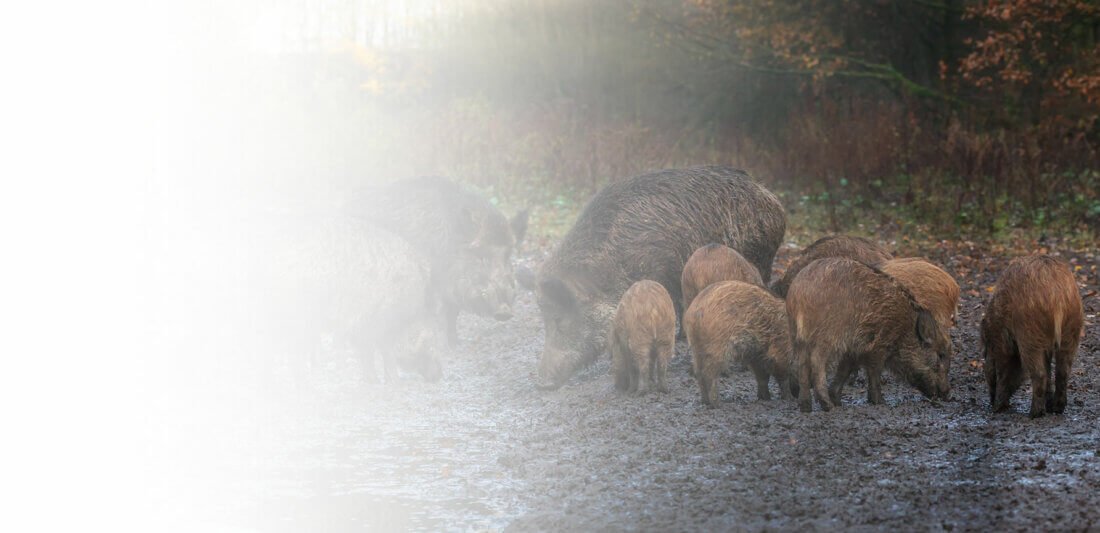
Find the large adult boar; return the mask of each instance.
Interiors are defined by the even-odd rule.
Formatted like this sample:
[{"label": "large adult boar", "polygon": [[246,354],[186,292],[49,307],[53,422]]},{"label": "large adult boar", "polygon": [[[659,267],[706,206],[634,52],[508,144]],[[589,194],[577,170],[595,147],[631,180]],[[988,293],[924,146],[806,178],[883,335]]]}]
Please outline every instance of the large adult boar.
[{"label": "large adult boar", "polygon": [[527,226],[527,211],[522,211],[510,220],[484,198],[460,185],[441,177],[420,177],[395,182],[383,188],[371,191],[350,204],[354,216],[366,219],[407,239],[418,252],[428,257],[431,269],[429,291],[440,304],[447,331],[448,341],[457,342],[457,318],[461,310],[506,321],[511,317],[515,291],[512,256],[525,235]]},{"label": "large adult boar", "polygon": [[762,287],[738,281],[722,281],[709,286],[700,293],[684,314],[684,325],[693,355],[692,367],[704,404],[710,407],[718,406],[717,380],[720,374],[735,360],[740,360],[752,369],[757,381],[758,400],[769,400],[768,383],[773,375],[778,383],[781,398],[788,399],[792,397],[789,379],[791,352],[787,315],[784,302]]},{"label": "large adult boar", "polygon": [[275,232],[268,229],[256,233],[242,270],[247,317],[261,340],[257,347],[291,352],[292,361],[300,362],[319,349],[324,336],[352,344],[367,380],[374,380],[376,358],[381,358],[387,380],[395,379],[397,366],[417,372],[430,382],[439,379],[442,374],[439,347],[435,341],[437,325],[425,312],[429,301],[427,260],[416,253],[407,241],[387,231],[348,217],[329,217],[318,219],[294,219]]},{"label": "large adult boar", "polygon": [[[824,411],[839,403],[841,390],[852,372],[863,366],[868,380],[868,402],[882,405],[881,375],[884,368],[899,376],[930,398],[946,398],[949,394],[948,374],[952,348],[948,333],[902,284],[880,270],[857,261],[843,258],[828,258],[815,261],[804,268],[790,285],[786,300],[789,324],[799,376],[799,407],[804,413],[812,410],[811,389]],[[838,367],[831,387],[826,387],[826,370],[834,362]]]},{"label": "large adult boar", "polygon": [[764,283],[758,269],[735,250],[726,246],[711,243],[695,251],[689,258],[684,267],[681,278],[682,296],[683,301],[682,309],[687,310],[696,296],[709,285],[721,281],[739,281],[763,287]]},{"label": "large adult boar", "polygon": [[[1008,410],[1012,395],[1020,385],[1025,372],[1031,382],[1032,392],[1030,414],[1032,418],[1043,416],[1046,412],[1063,413],[1067,402],[1067,386],[1083,326],[1083,306],[1074,277],[1065,263],[1045,254],[1014,259],[1001,275],[981,323],[981,335],[985,358],[984,369],[990,391],[991,408],[996,412]],[[1051,362],[1054,367],[1052,388]]]},{"label": "large adult boar", "polygon": [[880,265],[881,270],[896,279],[910,291],[918,303],[930,311],[936,319],[945,329],[949,329],[955,325],[956,312],[960,291],[959,285],[948,273],[925,259],[917,258],[899,258],[886,261]]},{"label": "large adult boar", "polygon": [[758,269],[766,282],[774,255],[782,239],[786,223],[784,211],[775,196],[740,169],[714,166],[660,171],[615,183],[604,188],[589,202],[559,246],[541,266],[537,279],[538,302],[545,326],[545,347],[538,364],[538,386],[558,389],[580,367],[591,362],[606,349],[606,338],[612,314],[623,293],[636,281],[649,278],[665,286],[678,308],[681,302],[681,273],[687,258],[698,248],[714,241],[737,250]]},{"label": "large adult boar", "polygon": [[815,260],[832,257],[849,258],[872,266],[878,265],[892,258],[892,254],[885,248],[867,238],[844,235],[835,235],[821,238],[813,243],[801,252],[791,263],[784,272],[783,276],[772,285],[772,292],[781,297],[786,297],[788,288],[800,271]]}]

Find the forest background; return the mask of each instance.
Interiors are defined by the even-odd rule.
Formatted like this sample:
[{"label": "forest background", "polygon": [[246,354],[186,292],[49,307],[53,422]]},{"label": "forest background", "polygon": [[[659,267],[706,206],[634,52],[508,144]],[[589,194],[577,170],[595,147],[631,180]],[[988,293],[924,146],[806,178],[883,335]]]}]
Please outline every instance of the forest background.
[{"label": "forest background", "polygon": [[280,205],[330,202],[367,183],[424,174],[447,175],[467,182],[507,208],[534,205],[536,227],[551,237],[564,231],[586,199],[606,182],[651,170],[699,164],[731,164],[746,168],[780,195],[792,214],[792,225],[823,231],[873,232],[887,227],[914,238],[1043,240],[1055,236],[1083,246],[1094,245],[1100,220],[1100,172],[1097,167],[1100,127],[1100,5],[1091,1],[687,0],[348,0],[339,2],[262,1],[203,22],[218,60],[197,65],[199,100],[230,108],[240,124],[223,124],[205,147],[226,157],[215,168],[242,191],[264,191],[258,201]]}]

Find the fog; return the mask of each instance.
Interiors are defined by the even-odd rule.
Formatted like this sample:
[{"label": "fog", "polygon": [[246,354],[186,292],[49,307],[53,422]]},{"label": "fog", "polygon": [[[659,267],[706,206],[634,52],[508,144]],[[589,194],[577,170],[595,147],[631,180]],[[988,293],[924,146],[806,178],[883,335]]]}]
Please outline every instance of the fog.
[{"label": "fog", "polygon": [[[713,529],[897,527],[916,515],[926,526],[1086,527],[1097,519],[1030,507],[1013,516],[1002,503],[1073,489],[1094,510],[1098,481],[1094,449],[1097,381],[1095,303],[1098,200],[1096,13],[1069,3],[1036,15],[1025,9],[993,13],[981,2],[886,4],[675,1],[485,0],[245,0],[9,6],[5,11],[3,236],[9,245],[7,268],[6,468],[14,527],[36,530],[80,529],[214,531]],[[613,391],[607,356],[576,372],[560,391],[536,389],[545,324],[530,283],[590,198],[606,185],[654,170],[703,165],[742,167],[777,197],[789,219],[773,274],[819,235],[865,233],[898,254],[932,257],[964,287],[952,374],[957,401],[932,407],[898,378],[889,382],[887,407],[867,405],[856,390],[839,416],[813,418],[778,400],[754,403],[755,383],[741,372],[724,378],[718,410],[701,405],[684,341],[669,370],[671,393],[628,398]],[[977,328],[985,296],[1010,256],[1041,251],[1059,255],[1075,267],[1088,318],[1070,410],[1057,427],[989,415]],[[449,182],[419,205],[399,185],[425,175]],[[1022,53],[1004,36],[1034,18],[1044,23]],[[861,439],[859,454],[834,456],[852,434]],[[1003,473],[1025,463],[1032,477],[1020,482]]]}]

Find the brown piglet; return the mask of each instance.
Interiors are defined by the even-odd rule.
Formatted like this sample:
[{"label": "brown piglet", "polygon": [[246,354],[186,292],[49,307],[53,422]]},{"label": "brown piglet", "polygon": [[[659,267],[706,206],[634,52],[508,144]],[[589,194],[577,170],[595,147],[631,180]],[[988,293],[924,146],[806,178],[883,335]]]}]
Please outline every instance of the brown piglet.
[{"label": "brown piglet", "polygon": [[929,310],[944,329],[949,329],[955,325],[957,307],[960,291],[958,283],[947,272],[923,258],[899,258],[887,261],[880,265],[881,270],[903,284],[913,295],[917,303]]},{"label": "brown piglet", "polygon": [[608,343],[612,361],[611,372],[614,377],[616,388],[621,391],[641,394],[645,392],[647,380],[650,387],[667,393],[667,366],[674,354],[676,314],[670,295],[661,284],[650,280],[643,280],[635,283],[625,292],[614,314]]},{"label": "brown piglet", "polygon": [[[800,390],[799,407],[804,413],[812,410],[810,392],[814,393],[824,411],[839,403],[841,390],[851,373],[861,366],[867,374],[869,403],[882,405],[881,374],[887,368],[930,398],[946,398],[950,392],[948,377],[952,348],[948,333],[902,284],[880,270],[850,259],[829,258],[815,261],[802,270],[790,286],[786,302],[794,353],[797,361]],[[833,383],[826,388],[826,370],[833,362],[837,365]]]},{"label": "brown piglet", "polygon": [[753,265],[738,252],[730,247],[715,243],[711,243],[696,250],[689,258],[685,265],[681,278],[683,309],[687,310],[696,296],[709,285],[721,281],[739,281],[763,287],[764,283],[757,268]]},{"label": "brown piglet", "polygon": [[785,298],[790,285],[801,270],[814,261],[820,259],[834,257],[851,259],[866,264],[874,266],[879,265],[891,259],[892,255],[887,249],[867,238],[845,235],[833,235],[819,239],[803,250],[790,264],[784,272],[782,277],[774,282],[771,288],[773,293]]},{"label": "brown piglet", "polygon": [[1046,255],[1034,255],[1013,260],[1001,275],[981,322],[981,336],[984,353],[984,369],[990,392],[991,407],[996,412],[1008,410],[1012,394],[1018,389],[1025,373],[1030,380],[1032,389],[1031,418],[1043,416],[1046,412],[1063,413],[1067,402],[1067,386],[1083,327],[1083,305],[1074,277],[1066,263]]},{"label": "brown piglet", "polygon": [[770,400],[768,386],[770,378],[774,376],[779,386],[780,396],[784,399],[792,399],[789,377],[791,354],[787,315],[784,302],[762,287],[738,281],[722,281],[711,285],[700,293],[685,313],[684,323],[693,356],[693,373],[699,385],[703,403],[714,408],[718,403],[717,381],[720,374],[734,360],[743,360],[756,376],[758,400]]}]

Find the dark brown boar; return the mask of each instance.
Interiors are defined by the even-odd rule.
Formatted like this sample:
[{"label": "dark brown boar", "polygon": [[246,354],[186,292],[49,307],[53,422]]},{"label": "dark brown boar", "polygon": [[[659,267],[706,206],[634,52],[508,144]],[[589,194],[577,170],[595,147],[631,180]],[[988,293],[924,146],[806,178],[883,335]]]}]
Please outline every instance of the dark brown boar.
[{"label": "dark brown boar", "polygon": [[667,393],[667,366],[674,354],[676,326],[674,305],[667,291],[658,283],[648,280],[635,282],[626,292],[616,310],[609,335],[609,348],[612,360],[611,372],[614,377],[616,389],[624,392],[645,393],[647,380],[650,388]]},{"label": "dark brown boar", "polygon": [[714,242],[732,246],[754,265],[766,281],[775,252],[784,235],[786,221],[783,209],[777,198],[743,171],[727,167],[701,167],[689,169],[667,170],[614,183],[601,190],[587,205],[570,231],[540,269],[537,278],[536,295],[545,326],[545,348],[539,360],[537,385],[544,388],[559,388],[580,367],[591,362],[606,349],[606,337],[613,311],[622,294],[636,281],[649,278],[665,286],[677,307],[682,303],[680,279],[685,262],[698,247]]},{"label": "dark brown boar", "polygon": [[708,286],[695,299],[684,315],[684,325],[693,355],[692,367],[704,404],[714,408],[718,405],[717,383],[719,375],[734,360],[743,360],[754,373],[757,383],[758,400],[770,400],[768,386],[770,377],[774,376],[778,383],[781,399],[792,399],[789,377],[791,350],[787,314],[784,301],[761,287],[738,281],[722,281]]},{"label": "dark brown boar", "polygon": [[[841,389],[858,366],[864,368],[868,381],[868,402],[882,405],[881,376],[884,367],[899,376],[930,398],[946,398],[949,394],[948,374],[952,348],[948,333],[902,284],[880,270],[850,259],[828,258],[815,261],[804,268],[790,285],[786,301],[793,347],[799,374],[799,407],[804,413],[812,410],[811,387],[823,410],[829,410],[839,402]],[[831,387],[826,388],[826,369],[835,361],[837,368]]]},{"label": "dark brown boar", "polygon": [[515,291],[512,256],[525,234],[527,225],[527,211],[522,211],[510,220],[483,197],[450,180],[438,177],[421,177],[397,181],[379,189],[368,191],[348,204],[350,214],[397,234],[411,243],[416,251],[429,259],[430,271],[429,293],[438,303],[446,325],[448,341],[457,342],[457,317],[461,310],[506,321],[511,317]]},{"label": "dark brown boar", "polygon": [[721,281],[739,281],[763,287],[764,283],[758,270],[739,253],[731,248],[715,243],[711,243],[696,250],[689,258],[684,267],[681,279],[682,296],[683,300],[682,309],[688,309],[696,296],[709,285]]},{"label": "dark brown boar", "polygon": [[[984,369],[990,392],[990,404],[995,413],[1009,409],[1011,397],[1020,385],[1025,371],[1032,387],[1031,418],[1040,417],[1048,411],[1059,414],[1064,412],[1067,400],[1067,385],[1084,323],[1082,302],[1075,280],[1066,263],[1046,255],[1037,255],[1014,259],[1001,275],[981,322],[981,335],[984,352]],[[1051,387],[1052,361],[1054,366],[1054,388]]]},{"label": "dark brown boar", "polygon": [[821,238],[813,243],[801,252],[791,263],[784,272],[783,276],[772,285],[772,292],[782,297],[786,297],[789,286],[801,270],[814,261],[820,259],[834,257],[846,258],[858,261],[873,266],[878,265],[892,258],[892,254],[886,249],[873,241],[866,238],[846,235],[835,235]]},{"label": "dark brown boar", "polygon": [[925,259],[919,258],[899,258],[886,261],[880,265],[881,270],[896,279],[912,293],[917,303],[929,310],[940,324],[947,330],[954,326],[960,289],[957,283],[948,273]]},{"label": "dark brown boar", "polygon": [[442,375],[441,352],[435,341],[439,322],[428,315],[428,263],[408,242],[393,233],[349,217],[338,216],[306,219],[290,218],[278,227],[264,228],[250,236],[251,251],[239,264],[222,266],[225,275],[240,279],[240,307],[248,313],[241,327],[258,335],[253,349],[268,352],[289,351],[292,365],[300,367],[318,350],[325,335],[350,343],[360,361],[365,381],[376,381],[376,358],[380,358],[387,382],[396,380],[398,367],[421,374],[428,381],[437,381]]}]

